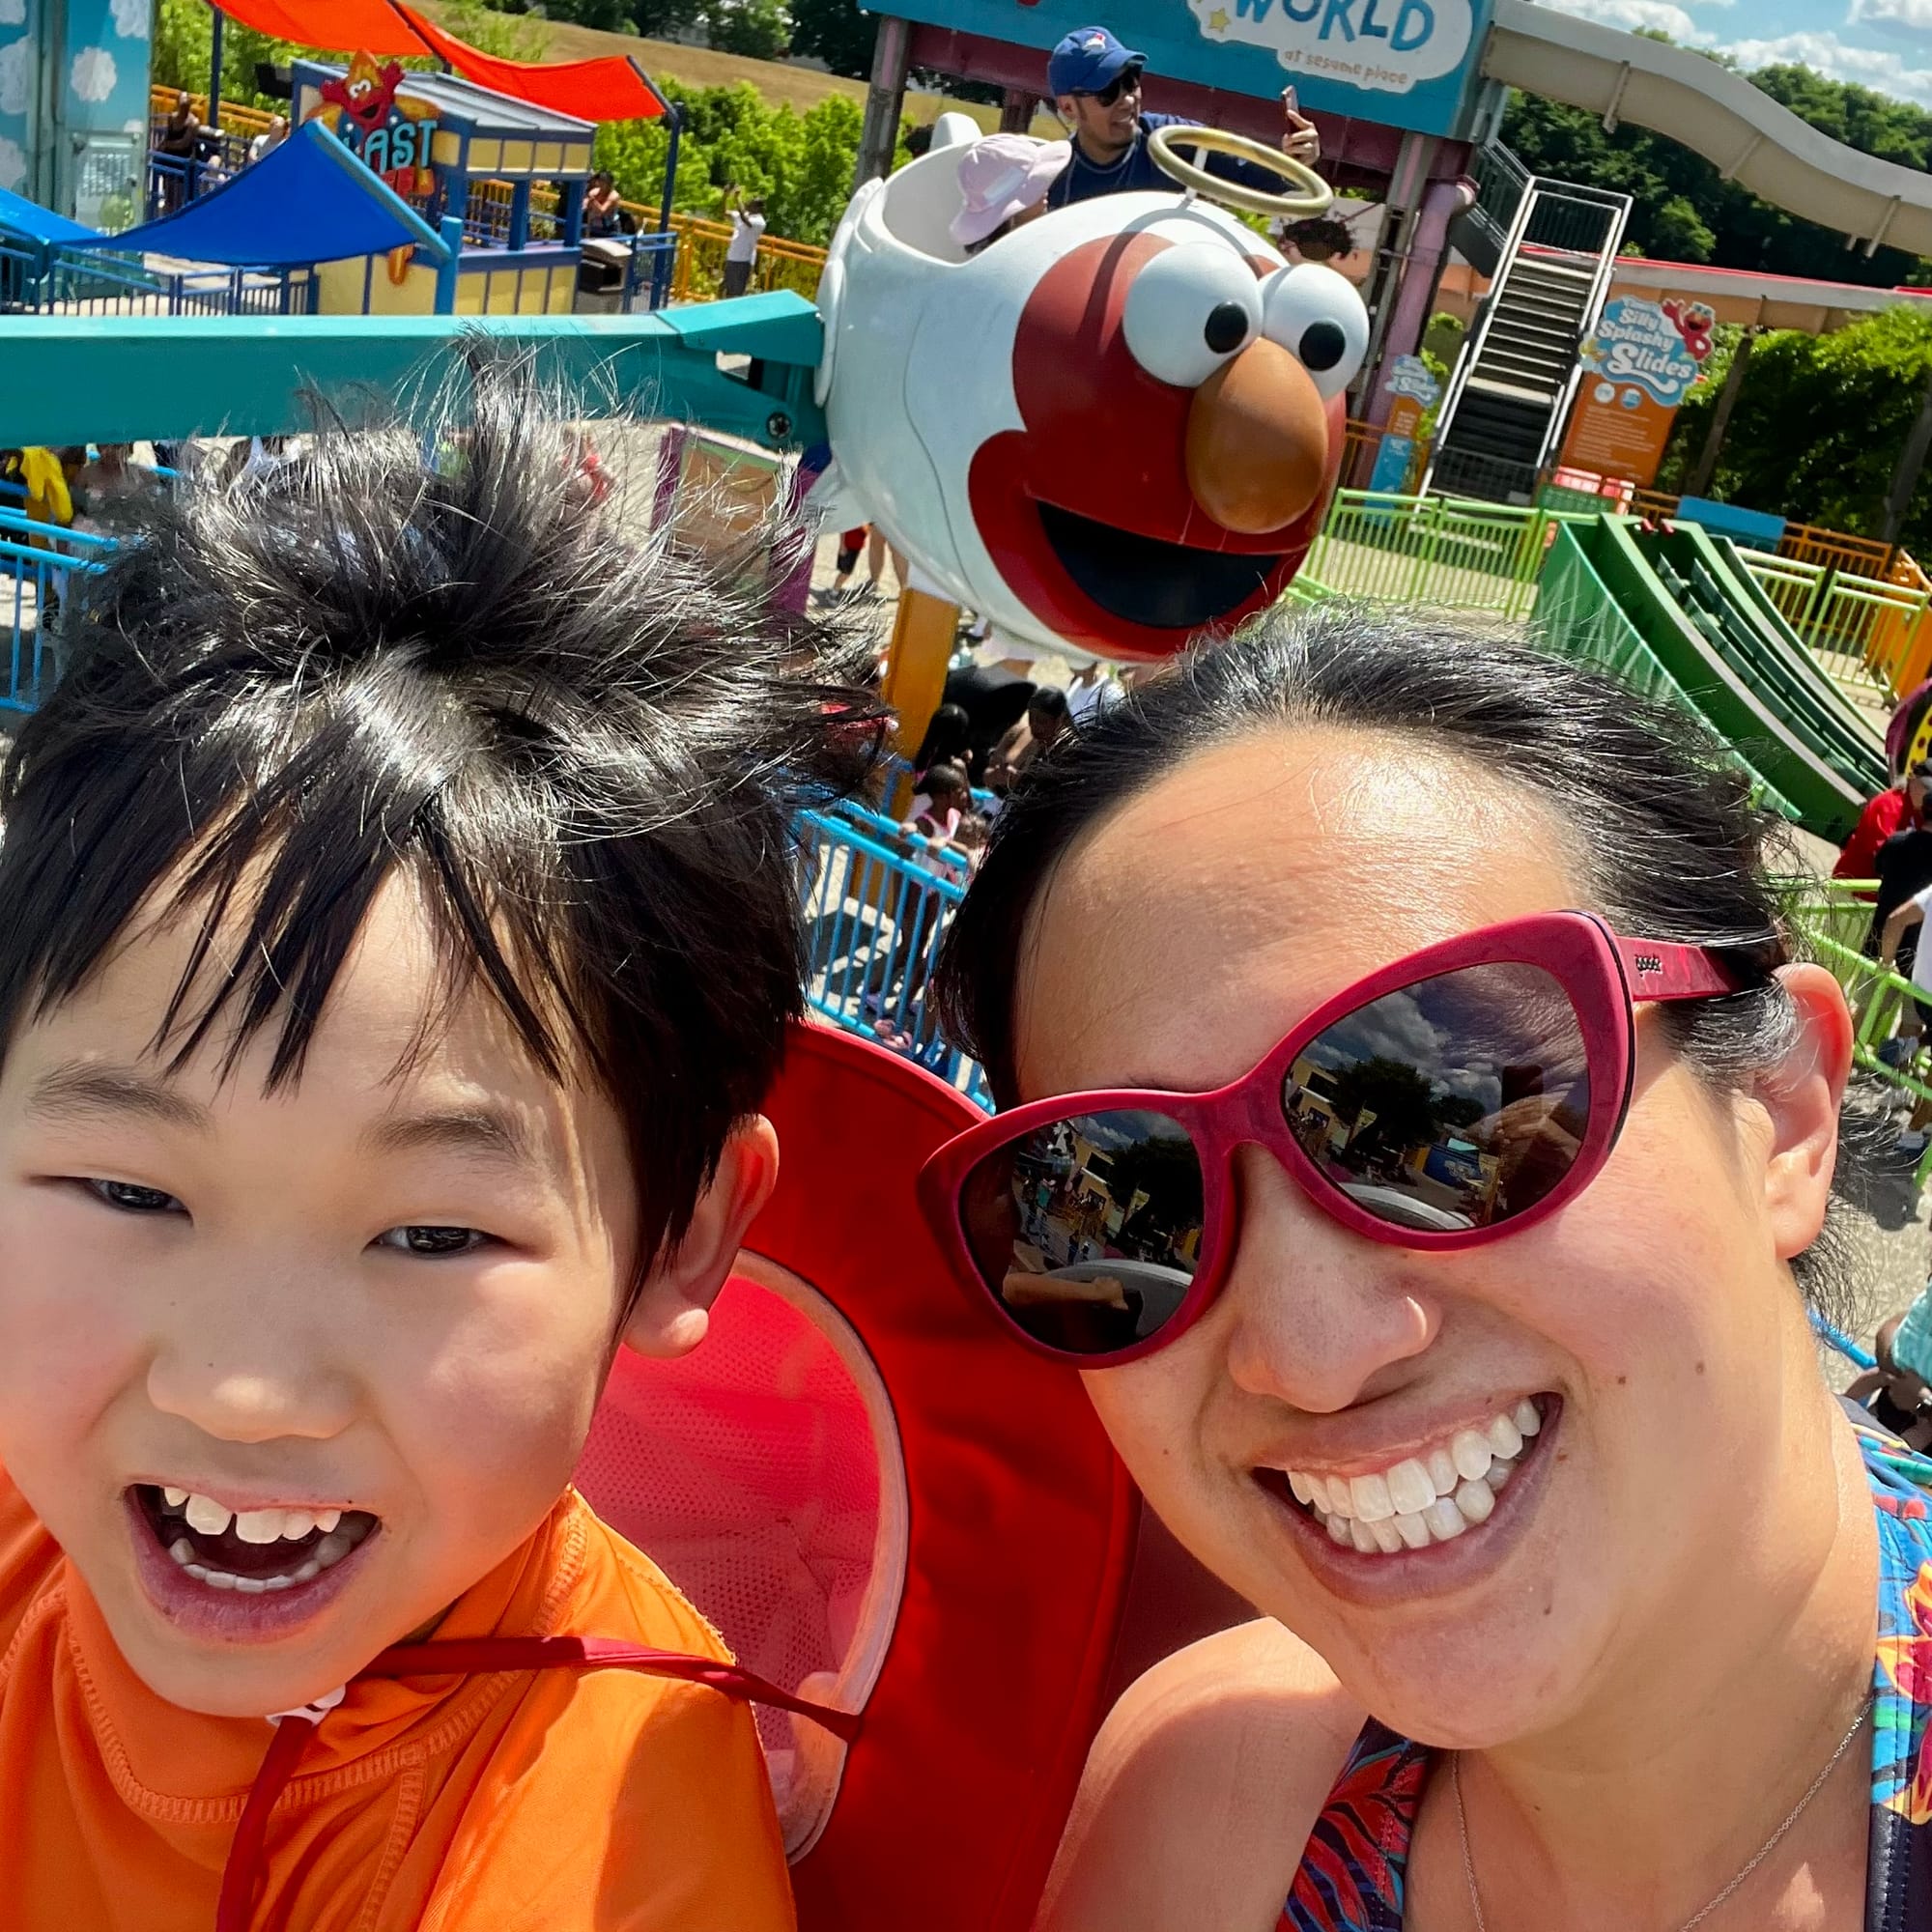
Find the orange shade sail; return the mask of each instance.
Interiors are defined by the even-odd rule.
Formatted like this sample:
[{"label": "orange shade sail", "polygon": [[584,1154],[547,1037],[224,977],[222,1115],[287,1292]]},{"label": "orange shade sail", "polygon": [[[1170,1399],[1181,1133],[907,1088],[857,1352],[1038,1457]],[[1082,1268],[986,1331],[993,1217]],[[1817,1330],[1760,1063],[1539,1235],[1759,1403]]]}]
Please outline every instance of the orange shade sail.
[{"label": "orange shade sail", "polygon": [[238,23],[273,38],[323,50],[363,51],[378,57],[415,55],[439,56],[466,79],[525,102],[589,122],[648,118],[663,114],[665,103],[636,63],[620,55],[562,63],[517,62],[489,55],[447,34],[423,15],[391,0],[216,0],[223,13]]}]

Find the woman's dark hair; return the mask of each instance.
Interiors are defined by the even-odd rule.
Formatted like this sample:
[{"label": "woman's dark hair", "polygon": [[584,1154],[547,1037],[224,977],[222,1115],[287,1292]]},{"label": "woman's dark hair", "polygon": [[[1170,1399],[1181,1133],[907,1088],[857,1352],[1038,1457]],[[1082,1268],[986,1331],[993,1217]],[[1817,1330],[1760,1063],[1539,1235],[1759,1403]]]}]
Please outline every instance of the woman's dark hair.
[{"label": "woman's dark hair", "polygon": [[[1606,676],[1506,636],[1386,610],[1336,603],[1299,611],[1281,606],[1231,640],[1194,651],[1031,761],[1002,810],[981,867],[947,937],[931,982],[949,1036],[983,1065],[1002,1105],[1019,1097],[1014,1055],[1016,979],[1028,922],[1061,861],[1083,833],[1204,747],[1271,729],[1327,725],[1425,743],[1537,795],[1571,831],[1581,864],[1577,898],[1624,932],[1726,950],[1747,982],[1734,997],[1666,1004],[1657,1009],[1678,1051],[1717,1088],[1739,1088],[1789,1048],[1796,1015],[1772,974],[1787,957],[1782,919],[1766,871],[1764,846],[1776,821],[1751,804],[1747,777],[1683,715],[1654,706]],[[1837,1242],[1821,1240],[1799,1264],[1808,1294],[1838,1289]]]},{"label": "woman's dark hair", "polygon": [[469,985],[486,988],[542,1068],[601,1086],[626,1122],[645,1264],[679,1239],[733,1125],[760,1107],[801,1001],[803,956],[790,826],[796,810],[861,776],[877,744],[872,707],[844,681],[867,643],[776,611],[746,583],[745,555],[711,564],[621,526],[621,496],[599,517],[575,512],[566,487],[574,442],[562,411],[517,366],[471,349],[469,371],[413,422],[318,432],[294,488],[181,486],[139,504],[139,521],[73,615],[67,673],[21,730],[1,773],[0,1041],[78,991],[137,919],[185,917],[198,942],[153,1046],[174,1065],[214,1038],[230,1070],[250,1038],[272,1029],[271,1088],[298,1080],[329,992],[380,886],[398,871],[415,881],[435,933],[445,981],[427,1027]]},{"label": "woman's dark hair", "polygon": [[971,719],[963,706],[948,702],[940,705],[933,714],[913,763],[915,772],[923,773],[935,764],[956,760],[968,754],[972,736]]}]

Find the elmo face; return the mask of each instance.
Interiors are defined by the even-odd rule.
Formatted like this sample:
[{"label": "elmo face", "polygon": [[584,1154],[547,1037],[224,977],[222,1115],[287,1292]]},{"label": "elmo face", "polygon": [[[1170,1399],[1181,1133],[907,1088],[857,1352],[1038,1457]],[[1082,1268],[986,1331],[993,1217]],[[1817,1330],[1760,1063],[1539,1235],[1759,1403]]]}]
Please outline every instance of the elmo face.
[{"label": "elmo face", "polygon": [[978,531],[1007,586],[1053,632],[1091,650],[1142,659],[1167,656],[1199,630],[1226,628],[1278,597],[1310,546],[1340,466],[1346,384],[1359,365],[1368,328],[1360,298],[1334,271],[1310,265],[1293,268],[1236,236],[1156,228],[1088,241],[1054,263],[1027,299],[1015,337],[1011,374],[1023,428],[991,437],[972,457],[968,493]]}]

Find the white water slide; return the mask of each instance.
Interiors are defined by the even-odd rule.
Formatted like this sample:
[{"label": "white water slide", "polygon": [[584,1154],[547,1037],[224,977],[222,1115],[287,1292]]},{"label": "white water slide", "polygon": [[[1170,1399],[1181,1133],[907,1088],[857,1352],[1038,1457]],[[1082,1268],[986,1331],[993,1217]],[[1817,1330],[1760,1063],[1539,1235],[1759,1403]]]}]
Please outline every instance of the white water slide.
[{"label": "white water slide", "polygon": [[1757,197],[1840,234],[1871,254],[1881,244],[1932,256],[1932,175],[1864,155],[1829,138],[1731,71],[1690,50],[1604,27],[1523,0],[1495,0],[1493,23],[1484,55],[1483,72],[1499,82],[1598,114],[1609,128],[1626,120],[1664,135],[1704,156]]}]

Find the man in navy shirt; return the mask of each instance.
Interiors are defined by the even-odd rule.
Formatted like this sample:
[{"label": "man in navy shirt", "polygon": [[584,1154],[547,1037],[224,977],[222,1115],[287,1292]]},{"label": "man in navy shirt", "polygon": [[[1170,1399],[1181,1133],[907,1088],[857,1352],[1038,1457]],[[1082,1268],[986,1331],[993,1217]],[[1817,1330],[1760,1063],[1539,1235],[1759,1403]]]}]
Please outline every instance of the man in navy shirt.
[{"label": "man in navy shirt", "polygon": [[[1048,192],[1047,207],[1057,208],[1096,195],[1124,191],[1172,189],[1177,185],[1157,165],[1149,150],[1149,135],[1162,126],[1188,125],[1183,117],[1141,112],[1141,79],[1147,57],[1126,47],[1105,27],[1083,27],[1065,37],[1054,49],[1047,66],[1047,90],[1071,137],[1072,156]],[[1290,185],[1260,165],[1214,153],[1200,157],[1210,174],[1267,191],[1283,191]],[[1282,151],[1293,158],[1313,166],[1320,154],[1320,135],[1313,123],[1291,107]]]}]

